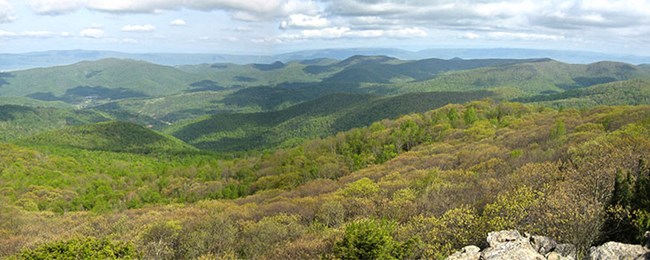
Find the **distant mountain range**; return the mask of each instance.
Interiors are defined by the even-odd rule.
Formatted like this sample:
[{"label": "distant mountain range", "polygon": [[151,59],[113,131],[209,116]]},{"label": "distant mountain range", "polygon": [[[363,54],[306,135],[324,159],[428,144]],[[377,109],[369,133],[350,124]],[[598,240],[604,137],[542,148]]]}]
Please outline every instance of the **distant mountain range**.
[{"label": "distant mountain range", "polygon": [[404,60],[417,60],[431,58],[449,59],[458,57],[464,59],[485,59],[489,58],[508,59],[539,58],[549,58],[568,63],[579,63],[583,64],[606,60],[638,64],[650,63],[650,57],[629,55],[623,55],[578,51],[550,50],[502,48],[488,49],[427,49],[419,51],[409,51],[400,49],[380,48],[350,48],[348,49],[328,49],[308,50],[271,55],[245,55],[223,54],[191,53],[129,53],[108,51],[86,50],[57,50],[40,52],[18,53],[0,53],[0,71],[7,71],[72,64],[77,62],[110,58],[130,59],[146,61],[158,64],[172,66],[209,63],[232,63],[239,64],[285,62],[301,60],[322,59],[334,59],[341,60],[356,55],[365,55],[369,56],[380,55],[388,56]]},{"label": "distant mountain range", "polygon": [[[208,63],[172,66],[132,59],[110,58],[77,62],[73,64],[0,73],[0,106],[0,125],[0,140],[11,141],[37,135],[41,132],[113,120],[133,123],[151,130],[161,131],[201,150],[222,153],[256,151],[294,146],[308,139],[321,138],[354,128],[368,126],[380,120],[397,118],[410,113],[420,113],[446,105],[486,99],[541,104],[552,107],[585,108],[601,105],[637,105],[650,104],[650,66],[610,61],[603,61],[587,64],[570,64],[547,58],[511,59],[466,59],[458,58],[398,59],[388,55],[353,55],[344,59],[318,58],[319,52],[293,53],[280,61],[239,65],[232,63]],[[69,139],[75,142],[72,146],[115,151],[120,147],[98,146],[87,141],[105,138],[103,134],[117,129],[138,131],[130,125],[109,125],[106,131],[100,126],[98,135],[91,135],[86,139]],[[91,58],[102,54],[68,52],[64,57]],[[89,130],[83,127],[67,132],[48,133],[45,135],[66,136]],[[174,151],[187,150],[166,141],[154,150],[169,148]],[[331,56],[354,54],[341,51],[324,53]],[[40,135],[41,143],[56,143]]]}]

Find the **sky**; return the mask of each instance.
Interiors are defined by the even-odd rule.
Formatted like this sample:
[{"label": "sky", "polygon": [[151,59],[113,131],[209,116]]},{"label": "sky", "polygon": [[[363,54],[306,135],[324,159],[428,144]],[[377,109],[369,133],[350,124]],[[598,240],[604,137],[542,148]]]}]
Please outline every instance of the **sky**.
[{"label": "sky", "polygon": [[0,0],[0,53],[18,53],[35,51],[83,49],[90,50],[108,50],[137,53],[218,53],[241,54],[273,54],[310,49],[335,48],[399,48],[407,50],[418,50],[434,48],[520,48],[578,50],[617,54],[650,55],[650,0],[622,0],[618,1],[596,0],[573,1],[543,0],[485,0],[463,1],[435,0]]}]

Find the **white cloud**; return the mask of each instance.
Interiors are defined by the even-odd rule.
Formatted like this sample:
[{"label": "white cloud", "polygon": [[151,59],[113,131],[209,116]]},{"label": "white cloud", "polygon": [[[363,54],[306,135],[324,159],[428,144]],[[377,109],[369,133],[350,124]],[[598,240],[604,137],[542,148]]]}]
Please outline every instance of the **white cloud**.
[{"label": "white cloud", "polygon": [[212,11],[219,10],[231,12],[236,19],[243,18],[258,20],[266,20],[273,19],[297,13],[315,14],[319,8],[316,2],[311,0],[200,0],[114,0],[30,0],[30,6],[36,13],[43,14],[57,15],[72,12],[81,9],[87,9],[97,11],[116,13],[156,13],[167,10],[172,10],[189,9],[203,11]]},{"label": "white cloud", "polygon": [[262,17],[254,13],[247,12],[241,11],[236,11],[238,12],[234,12],[231,16],[233,19],[246,22],[257,22],[261,21]]},{"label": "white cloud", "polygon": [[175,26],[183,26],[187,25],[186,21],[185,21],[181,19],[176,19],[172,21],[171,20],[170,25]]},{"label": "white cloud", "polygon": [[343,36],[351,31],[351,29],[347,27],[332,27],[330,28],[319,29],[309,30],[303,30],[301,33],[304,38],[339,38]]},{"label": "white cloud", "polygon": [[120,40],[120,43],[127,44],[137,44],[140,43],[136,40],[131,38],[125,38]]},{"label": "white cloud", "polygon": [[385,31],[383,30],[362,30],[358,31],[353,31],[348,33],[347,35],[350,36],[358,37],[363,38],[375,38],[383,36],[385,33]]},{"label": "white cloud", "polygon": [[60,33],[42,30],[28,31],[19,32],[19,33],[8,31],[0,30],[0,37],[10,37],[39,38],[44,38],[61,37],[65,37],[69,36],[68,33],[64,32],[60,32]]},{"label": "white cloud", "polygon": [[16,35],[15,33],[8,31],[0,30],[0,37],[11,37]]},{"label": "white cloud", "polygon": [[395,29],[387,30],[385,31],[385,35],[391,38],[407,38],[420,37],[424,37],[428,36],[428,33],[424,30],[420,28],[412,27],[411,28],[407,28]]},{"label": "white cloud", "polygon": [[[35,13],[47,15],[60,15],[81,10],[119,14],[140,13],[153,13],[191,10],[209,12],[215,11],[216,16],[225,12],[232,19],[241,21],[221,30],[230,32],[241,41],[251,39],[268,43],[317,39],[367,38],[374,39],[427,37],[426,40],[436,41],[448,39],[452,42],[480,39],[486,41],[535,41],[544,42],[557,41],[559,46],[564,43],[612,41],[636,43],[641,45],[650,41],[650,0],[422,0],[109,0],[25,0]],[[11,3],[17,6],[18,0],[0,0],[0,23],[13,21],[16,17]],[[91,26],[83,37],[106,37],[100,26]],[[156,30],[145,25],[124,26],[123,31],[147,32]],[[188,24],[183,19],[168,21],[170,26],[182,26]],[[278,25],[279,31],[269,31],[269,25]],[[5,37],[11,32],[5,32],[0,36]],[[22,36],[17,31],[14,36]],[[437,32],[448,33],[443,36]],[[200,26],[191,21],[193,26]],[[199,35],[192,35],[193,40]]]},{"label": "white cloud", "polygon": [[476,34],[477,33],[468,32],[466,33],[465,33],[459,36],[459,38],[464,39],[469,39],[471,40],[480,38],[480,35]]},{"label": "white cloud", "polygon": [[59,34],[53,32],[47,31],[26,31],[20,34],[21,36],[30,37],[35,37],[39,38],[48,37],[53,37],[59,35]]},{"label": "white cloud", "polygon": [[633,26],[647,26],[650,22],[650,1],[644,0],[548,0],[544,1],[526,0],[492,0],[470,1],[435,0],[409,0],[405,1],[391,0],[324,0],[326,11],[331,15],[326,18],[339,17],[347,18],[351,23],[361,23],[365,20],[397,23],[403,26],[425,25],[441,28],[448,28],[471,29],[479,27],[491,30],[514,30],[538,26],[547,29],[590,28],[594,30],[605,27],[627,28]]},{"label": "white cloud", "polygon": [[319,15],[313,16],[302,14],[294,14],[289,16],[288,20],[282,21],[279,27],[282,29],[295,28],[322,28],[327,27],[329,23],[327,19]]},{"label": "white cloud", "polygon": [[566,38],[561,35],[555,35],[543,34],[533,33],[511,32],[488,32],[488,38],[498,40],[536,40],[534,41],[541,40],[560,40]]},{"label": "white cloud", "polygon": [[407,38],[424,37],[428,35],[427,32],[420,28],[401,28],[397,29],[384,29],[364,30],[350,31],[346,36],[365,38],[376,38],[380,37],[393,38]]},{"label": "white cloud", "polygon": [[233,29],[237,32],[252,32],[254,29],[252,27],[248,26],[238,26]]},{"label": "white cloud", "polygon": [[73,12],[77,10],[82,7],[85,1],[81,0],[30,0],[29,4],[33,11],[39,14],[58,15]]},{"label": "white cloud", "polygon": [[278,37],[272,39],[271,41],[282,42],[316,39],[330,39],[353,38],[407,38],[424,37],[428,35],[426,31],[420,28],[413,27],[409,28],[382,29],[366,30],[354,30],[349,27],[327,27],[329,28],[303,30],[298,33],[293,33],[283,34]]},{"label": "white cloud", "polygon": [[125,32],[151,32],[155,30],[156,29],[155,26],[147,24],[143,25],[129,25],[123,26],[121,30]]},{"label": "white cloud", "polygon": [[5,23],[14,21],[16,18],[13,6],[10,3],[5,0],[0,0],[0,23]]},{"label": "white cloud", "polygon": [[83,37],[90,38],[101,38],[105,37],[105,32],[101,28],[91,27],[92,28],[87,28],[80,31],[79,35]]}]

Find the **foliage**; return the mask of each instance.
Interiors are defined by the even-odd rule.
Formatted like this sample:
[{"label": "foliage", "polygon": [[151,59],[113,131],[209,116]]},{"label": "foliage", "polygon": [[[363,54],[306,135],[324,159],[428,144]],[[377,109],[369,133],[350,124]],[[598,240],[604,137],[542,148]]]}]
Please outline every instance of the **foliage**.
[{"label": "foliage", "polygon": [[93,111],[81,111],[55,108],[33,107],[13,105],[0,105],[0,141],[8,141],[23,138],[45,131],[50,130],[61,129],[70,126],[77,126],[110,120],[105,116]]},{"label": "foliage", "polygon": [[96,150],[122,152],[143,153],[167,152],[184,153],[189,153],[196,152],[196,149],[173,137],[167,136],[141,126],[135,124],[124,122],[110,121],[112,122],[106,122],[75,127],[39,134],[19,141],[19,143],[27,145],[48,145],[62,147],[71,147],[89,150]]},{"label": "foliage", "polygon": [[173,135],[199,148],[220,152],[245,151],[277,148],[279,146],[294,146],[308,139],[325,137],[341,131],[346,131],[356,127],[365,127],[376,121],[384,119],[393,119],[406,114],[427,111],[444,105],[450,102],[462,103],[467,101],[489,97],[492,93],[485,91],[474,92],[438,92],[410,94],[381,98],[373,95],[361,94],[332,94],[278,111],[255,113],[229,113],[219,114],[185,124],[171,127],[166,131]]},{"label": "foliage", "polygon": [[[602,107],[580,110],[570,109],[558,110],[509,102],[477,101],[462,105],[450,105],[424,113],[407,115],[394,120],[385,120],[322,139],[305,142],[294,147],[246,155],[222,157],[197,153],[159,153],[141,154],[44,146],[0,145],[0,256],[7,257],[38,245],[88,236],[131,243],[146,258],[280,258],[303,259],[340,257],[356,254],[356,243],[365,239],[375,246],[362,252],[396,258],[442,258],[466,245],[482,243],[487,232],[502,228],[517,228],[527,232],[548,235],[564,242],[576,244],[582,252],[606,234],[605,225],[612,209],[623,209],[634,229],[624,235],[634,237],[648,226],[645,183],[637,174],[645,175],[650,152],[650,108],[646,106]],[[626,203],[631,207],[609,207],[612,203]],[[550,137],[552,131],[563,133],[556,139]],[[384,244],[384,250],[372,250]],[[560,121],[565,131],[558,131]]]},{"label": "foliage", "polygon": [[410,240],[406,242],[401,242],[395,241],[393,237],[396,227],[396,223],[384,220],[365,219],[350,223],[345,229],[345,233],[343,239],[335,244],[334,251],[337,258],[344,259],[407,259],[413,257],[415,240]]},{"label": "foliage", "polygon": [[649,219],[650,213],[650,167],[648,167],[646,159],[640,159],[636,172],[626,172],[624,175],[621,171],[617,172],[613,190],[607,213],[608,213],[605,225],[603,227],[603,240],[610,240],[621,241],[629,243],[642,243],[645,238],[643,236],[646,231],[650,230]]},{"label": "foliage", "polygon": [[537,95],[531,97],[515,99],[515,101],[524,102],[533,102],[556,107],[576,107],[580,108],[601,105],[637,105],[650,104],[650,82],[645,78],[635,79],[611,82],[612,83],[599,84],[584,88],[573,89],[558,93]]},{"label": "foliage", "polygon": [[105,239],[83,238],[85,239],[76,239],[64,241],[60,241],[42,245],[36,248],[24,251],[13,258],[17,259],[139,259],[140,255],[132,244],[128,243],[116,242]]}]

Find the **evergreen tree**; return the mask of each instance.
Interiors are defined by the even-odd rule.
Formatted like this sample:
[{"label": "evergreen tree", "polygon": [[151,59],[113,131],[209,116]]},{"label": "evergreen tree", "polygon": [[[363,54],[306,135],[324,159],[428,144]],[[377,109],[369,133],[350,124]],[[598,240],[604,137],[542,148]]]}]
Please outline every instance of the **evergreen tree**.
[{"label": "evergreen tree", "polygon": [[635,240],[635,228],[633,224],[633,220],[631,204],[633,197],[631,174],[627,173],[624,174],[621,170],[617,171],[610,204],[607,209],[607,216],[603,226],[601,243],[609,241],[616,241],[630,243]]},{"label": "evergreen tree", "polygon": [[644,159],[640,159],[639,164],[634,190],[634,194],[632,200],[633,204],[632,205],[634,209],[646,210],[650,210],[650,169]]}]

